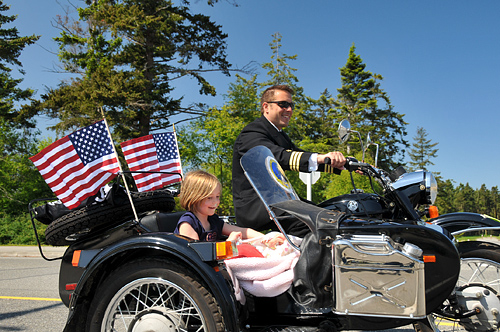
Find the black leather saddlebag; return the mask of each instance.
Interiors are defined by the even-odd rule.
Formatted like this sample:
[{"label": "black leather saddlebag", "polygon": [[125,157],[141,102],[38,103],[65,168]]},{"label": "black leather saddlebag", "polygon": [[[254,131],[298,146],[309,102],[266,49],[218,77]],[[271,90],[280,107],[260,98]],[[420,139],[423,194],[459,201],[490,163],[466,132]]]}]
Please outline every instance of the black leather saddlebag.
[{"label": "black leather saddlebag", "polygon": [[294,216],[302,221],[308,226],[311,231],[305,235],[300,246],[301,254],[299,259],[294,269],[294,279],[288,293],[295,299],[298,304],[309,307],[316,308],[333,307],[333,295],[332,284],[333,280],[332,263],[332,250],[331,246],[338,232],[339,223],[346,215],[341,212],[327,210],[304,202],[296,201],[288,201],[272,205],[273,210],[283,211]]}]

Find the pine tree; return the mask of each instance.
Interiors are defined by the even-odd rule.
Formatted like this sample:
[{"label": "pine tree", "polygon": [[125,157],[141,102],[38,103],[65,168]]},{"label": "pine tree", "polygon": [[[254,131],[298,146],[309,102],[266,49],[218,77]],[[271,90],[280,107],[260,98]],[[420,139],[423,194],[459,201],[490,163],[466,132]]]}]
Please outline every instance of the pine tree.
[{"label": "pine tree", "polygon": [[477,213],[476,204],[477,204],[476,195],[474,190],[467,182],[465,186],[461,183],[456,189],[457,193],[456,192],[455,204],[457,211],[462,212],[470,212]]},{"label": "pine tree", "polygon": [[[338,93],[335,108],[331,110],[332,116],[339,121],[344,118],[349,120],[353,129],[359,132],[363,140],[369,132],[373,142],[379,144],[379,167],[387,169],[394,168],[400,165],[403,160],[406,148],[408,144],[405,139],[407,123],[403,119],[404,115],[395,111],[388,95],[381,87],[382,76],[368,71],[360,56],[355,53],[355,45],[350,48],[347,64],[340,69],[342,87],[337,89]],[[347,144],[347,155],[354,155],[361,150],[361,146],[357,136],[351,136],[351,142]],[[373,158],[376,152],[370,150]]]},{"label": "pine tree", "polygon": [[180,114],[204,114],[200,105],[183,105],[182,97],[173,97],[174,81],[191,78],[199,84],[201,94],[215,95],[215,89],[204,77],[205,73],[215,70],[229,75],[230,65],[226,59],[226,34],[208,16],[191,13],[186,0],[179,4],[166,0],[96,0],[79,10],[79,21],[71,23],[61,19],[60,24],[63,30],[57,41],[60,46],[60,54],[65,70],[76,75],[70,82],[64,82],[44,95],[40,103],[35,103],[25,110],[30,115],[45,114],[60,121],[54,128],[59,133],[85,126],[101,118],[99,107],[104,109],[109,122],[113,126],[115,138],[121,140],[142,136],[154,130],[170,127],[170,117]]},{"label": "pine tree", "polygon": [[500,218],[500,192],[498,186],[494,186],[491,190],[492,200],[492,205],[491,216],[493,216],[495,218]]},{"label": "pine tree", "polygon": [[485,184],[482,184],[480,188],[476,190],[477,196],[477,203],[476,208],[478,213],[489,215],[490,215],[493,207],[493,201],[490,190],[487,188]]},{"label": "pine tree", "polygon": [[353,124],[360,124],[363,120],[367,109],[372,108],[377,105],[374,96],[373,90],[375,87],[375,80],[372,73],[365,70],[366,66],[363,62],[360,56],[355,53],[355,45],[350,48],[348,59],[346,65],[340,69],[342,87],[338,89],[337,103],[338,103],[337,109],[341,116],[345,117]]},{"label": "pine tree", "polygon": [[[320,95],[318,99],[314,99],[310,97],[307,98],[308,105],[307,106],[310,116],[308,120],[308,128],[306,137],[302,137],[302,141],[306,138],[318,145],[318,151],[326,152],[331,151],[337,151],[341,149],[337,131],[337,124],[340,120],[336,115],[334,111],[336,103],[334,98],[327,88]],[[306,146],[306,141],[302,143]]]},{"label": "pine tree", "polygon": [[438,208],[440,214],[445,214],[455,212],[457,212],[457,209],[455,205],[455,199],[457,192],[453,185],[453,181],[448,179],[444,181],[439,177],[435,177],[438,183],[438,193],[437,198],[435,204]]},{"label": "pine tree", "polygon": [[428,170],[428,166],[435,164],[431,160],[432,158],[436,158],[438,150],[436,147],[439,143],[430,143],[433,141],[431,139],[427,139],[427,134],[426,130],[422,127],[418,127],[416,136],[413,137],[414,142],[408,153],[411,159],[408,164],[410,170],[416,170],[420,169],[424,170]]},{"label": "pine tree", "polygon": [[24,101],[32,97],[35,92],[31,89],[19,89],[19,85],[24,79],[14,79],[11,75],[13,69],[9,66],[17,66],[20,73],[23,74],[22,65],[18,58],[25,47],[36,42],[41,37],[36,35],[20,37],[16,27],[7,28],[3,28],[5,25],[13,23],[16,19],[17,15],[12,15],[8,16],[1,13],[7,11],[10,7],[6,5],[0,0],[0,91],[0,117],[8,121],[15,121],[22,125],[29,127],[34,127],[34,123],[19,117],[19,111],[15,110],[16,103]]},{"label": "pine tree", "polygon": [[282,51],[282,35],[278,32],[272,35],[273,39],[269,44],[272,54],[270,61],[262,64],[262,68],[267,71],[267,75],[268,79],[260,84],[262,92],[271,85],[287,85],[294,90],[293,101],[295,105],[294,111],[289,125],[286,130],[287,133],[294,142],[302,139],[308,134],[306,132],[310,118],[306,108],[306,98],[303,92],[303,88],[298,84],[299,80],[295,75],[296,68],[291,67],[290,62],[297,59],[297,55],[288,55]]}]

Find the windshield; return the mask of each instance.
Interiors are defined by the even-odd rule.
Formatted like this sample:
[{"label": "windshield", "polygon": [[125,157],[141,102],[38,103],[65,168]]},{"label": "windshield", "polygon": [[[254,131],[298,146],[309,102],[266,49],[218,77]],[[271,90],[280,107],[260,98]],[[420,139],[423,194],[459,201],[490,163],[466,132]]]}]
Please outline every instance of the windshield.
[{"label": "windshield", "polygon": [[267,147],[261,146],[256,146],[248,151],[241,159],[241,164],[246,176],[264,203],[268,206],[285,201],[294,200],[300,200],[287,178],[283,170],[274,157],[272,153]]}]

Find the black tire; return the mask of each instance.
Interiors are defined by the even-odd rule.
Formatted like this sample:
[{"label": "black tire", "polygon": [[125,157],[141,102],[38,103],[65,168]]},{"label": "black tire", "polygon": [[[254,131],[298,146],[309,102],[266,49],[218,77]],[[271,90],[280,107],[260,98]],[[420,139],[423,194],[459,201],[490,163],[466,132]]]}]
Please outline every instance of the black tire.
[{"label": "black tire", "polygon": [[85,331],[94,332],[113,331],[122,332],[135,330],[142,331],[200,331],[221,332],[225,330],[218,304],[208,290],[189,273],[186,269],[171,261],[151,258],[138,260],[127,263],[110,274],[98,288],[90,307]]},{"label": "black tire", "polygon": [[[482,284],[489,290],[497,294],[497,297],[500,297],[500,283],[498,278],[484,285],[484,275],[487,275],[486,269],[493,269],[495,275],[500,274],[500,250],[496,249],[473,249],[461,253],[462,263],[460,277],[457,283],[457,288],[463,287],[468,283],[475,285]],[[422,320],[413,324],[416,332],[436,332],[446,330],[440,327],[440,321],[446,321],[448,326],[453,324],[453,331],[484,331],[489,328],[477,321],[474,322],[442,319],[444,318],[434,315],[428,315],[427,319]],[[481,267],[478,280],[473,280],[470,276],[477,274],[472,272],[467,275],[464,271],[468,265],[477,266]],[[463,274],[466,274],[464,278]]]},{"label": "black tire", "polygon": [[482,258],[491,260],[495,262],[500,263],[500,250],[496,249],[492,250],[484,249],[475,249],[477,250],[472,250],[461,254],[462,259],[463,258]]},{"label": "black tire", "polygon": [[[133,217],[133,212],[129,202],[125,205],[115,206],[105,203],[87,206],[73,211],[53,221],[47,228],[45,232],[46,242],[51,245],[56,246],[70,245],[81,233],[86,234],[90,232],[96,227],[111,226]],[[164,212],[171,212],[175,206],[175,202],[174,198],[169,191],[159,191],[144,192],[140,193],[136,192],[131,193],[136,211],[138,213],[156,210]]]},{"label": "black tire", "polygon": [[414,330],[417,332],[440,332],[440,331],[435,324],[433,315],[428,315],[428,317],[422,320],[413,323]]}]

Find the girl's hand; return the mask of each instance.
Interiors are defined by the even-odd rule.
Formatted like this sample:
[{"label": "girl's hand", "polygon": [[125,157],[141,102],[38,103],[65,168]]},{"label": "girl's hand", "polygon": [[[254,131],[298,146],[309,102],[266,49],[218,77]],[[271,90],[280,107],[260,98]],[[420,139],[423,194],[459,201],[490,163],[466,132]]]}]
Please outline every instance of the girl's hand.
[{"label": "girl's hand", "polygon": [[281,245],[284,243],[285,239],[284,235],[282,234],[278,234],[269,240],[264,240],[263,243],[264,244],[268,247],[274,250],[274,248],[275,250],[277,245]]},{"label": "girl's hand", "polygon": [[234,241],[235,243],[239,241],[241,241],[242,237],[242,233],[238,231],[234,231],[232,232],[231,232],[227,239],[227,241]]}]

